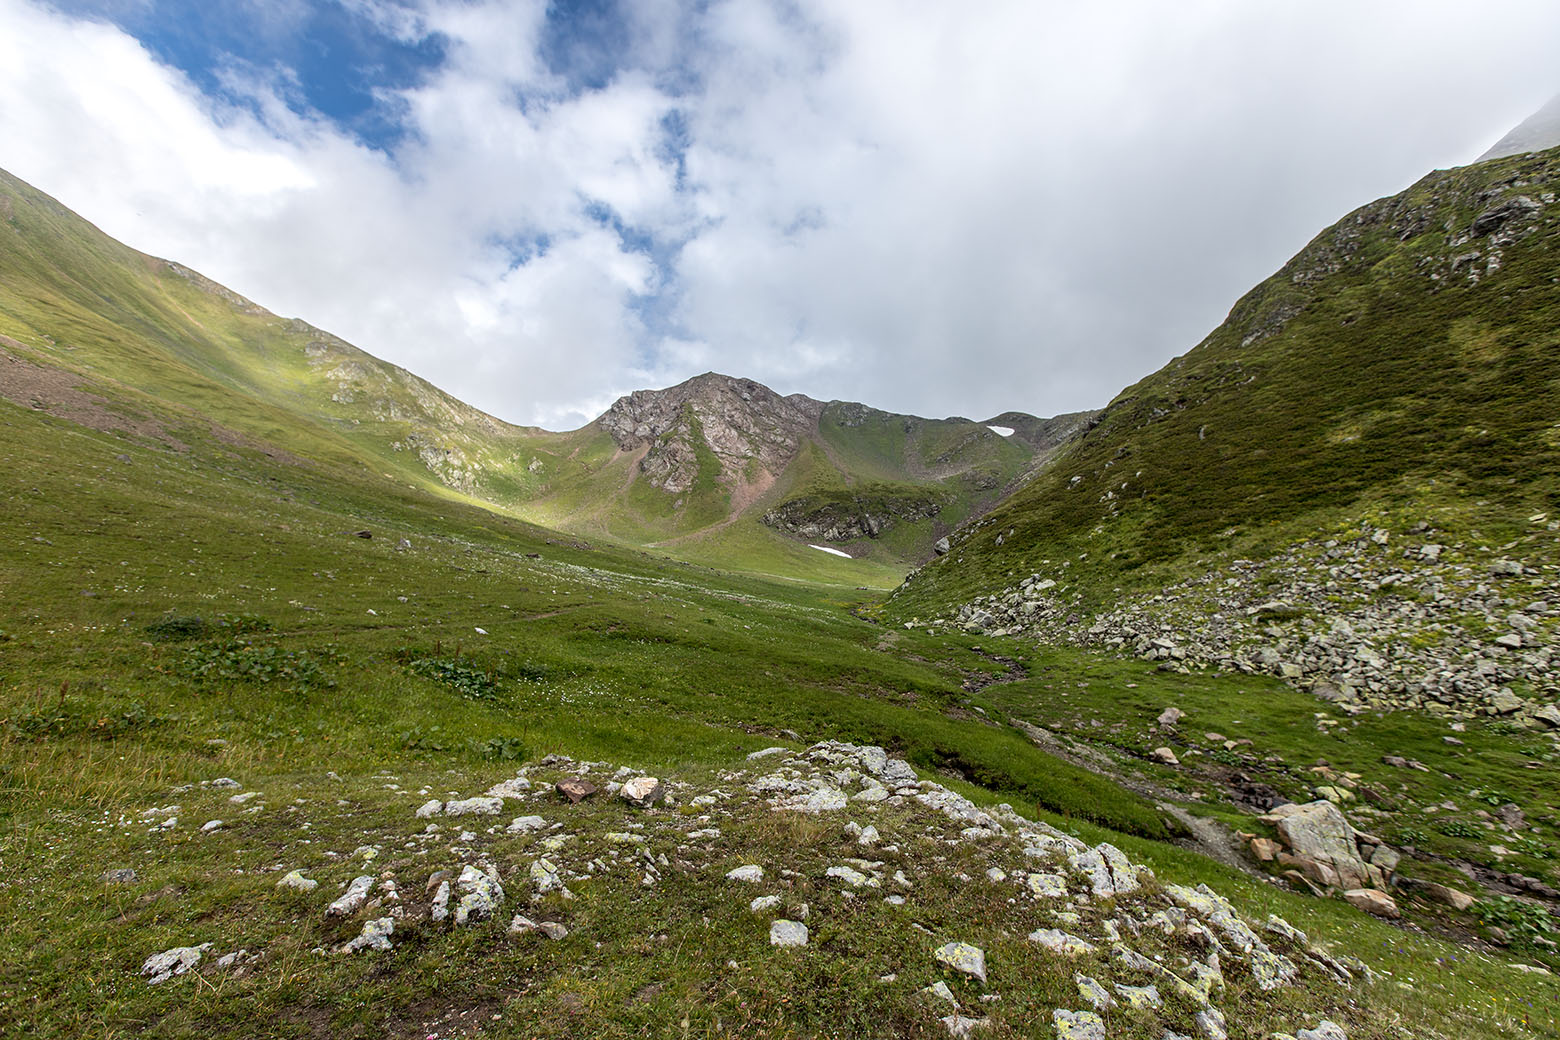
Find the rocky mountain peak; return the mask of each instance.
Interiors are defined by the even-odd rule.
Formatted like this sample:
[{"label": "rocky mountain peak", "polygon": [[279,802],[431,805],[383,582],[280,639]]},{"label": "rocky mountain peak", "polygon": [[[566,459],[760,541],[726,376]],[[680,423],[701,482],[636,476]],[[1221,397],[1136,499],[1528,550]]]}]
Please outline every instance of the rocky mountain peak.
[{"label": "rocky mountain peak", "polygon": [[638,390],[617,400],[596,422],[611,435],[621,452],[645,451],[639,467],[653,485],[677,494],[691,489],[699,474],[698,455],[706,449],[720,461],[720,482],[731,489],[750,483],[766,486],[799,451],[803,440],[816,428],[823,404],[799,394],[783,397],[758,382],[709,372],[663,390]]},{"label": "rocky mountain peak", "polygon": [[1479,162],[1531,152],[1546,150],[1560,145],[1560,95],[1557,95],[1535,114],[1516,127],[1479,158]]}]

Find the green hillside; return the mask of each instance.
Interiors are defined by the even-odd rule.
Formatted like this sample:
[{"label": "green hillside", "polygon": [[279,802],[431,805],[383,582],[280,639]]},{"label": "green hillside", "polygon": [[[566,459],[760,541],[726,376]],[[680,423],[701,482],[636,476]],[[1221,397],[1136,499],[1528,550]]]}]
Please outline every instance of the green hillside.
[{"label": "green hillside", "polygon": [[1232,558],[1262,558],[1315,533],[1368,522],[1403,534],[1420,523],[1434,529],[1439,542],[1470,541],[1496,546],[1519,538],[1548,554],[1554,540],[1528,520],[1560,509],[1560,380],[1553,363],[1560,345],[1560,207],[1560,154],[1547,152],[1434,173],[1401,194],[1364,206],[1321,234],[1281,270],[1237,302],[1225,323],[1194,349],[1116,396],[1094,426],[1060,453],[1040,476],[957,540],[953,554],[922,570],[895,599],[895,610],[907,617],[1011,585],[1018,576],[1067,568],[1066,584],[1084,606],[1105,607],[1120,591],[1151,590]]},{"label": "green hillside", "polygon": [[[644,478],[644,450],[608,434],[600,421],[566,434],[518,427],[471,408],[420,378],[299,320],[281,318],[183,266],[141,254],[109,238],[43,193],[0,171],[0,348],[22,365],[0,389],[5,399],[102,425],[104,409],[137,411],[155,404],[267,450],[357,467],[401,483],[491,505],[581,537],[656,548],[665,554],[774,573],[888,587],[930,554],[933,541],[991,504],[1034,454],[1023,440],[1006,441],[979,424],[891,415],[854,405],[774,398],[797,424],[789,452],[773,453],[763,442],[766,416],[745,417],[752,453],[718,456],[709,445],[737,414],[701,412],[684,392],[676,425],[656,433],[663,448],[686,451],[701,469],[690,487],[674,493]],[[864,535],[831,542],[854,560],[822,554],[791,533],[762,523],[763,514],[793,498],[865,483],[935,502],[941,515],[898,522],[889,538]],[[693,385],[700,406],[714,400],[713,375],[646,396],[675,395]]]}]

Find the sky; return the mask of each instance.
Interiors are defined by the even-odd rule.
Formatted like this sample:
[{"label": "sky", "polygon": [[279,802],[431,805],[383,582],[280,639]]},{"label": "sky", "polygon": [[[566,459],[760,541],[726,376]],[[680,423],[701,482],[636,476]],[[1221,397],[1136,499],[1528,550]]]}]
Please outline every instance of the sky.
[{"label": "sky", "polygon": [[1199,342],[1242,295],[1350,209],[1406,187],[1430,170],[1468,163],[1560,90],[1560,7],[1551,0],[1484,0],[1474,18],[1465,0],[1090,0],[261,0],[0,0],[0,164],[135,248],[189,265],[283,316],[304,318],[506,420],[564,430],[583,425],[628,390],[669,385],[708,369],[759,380],[778,390],[929,416],[984,418],[1012,409],[1044,415],[1095,407]]}]

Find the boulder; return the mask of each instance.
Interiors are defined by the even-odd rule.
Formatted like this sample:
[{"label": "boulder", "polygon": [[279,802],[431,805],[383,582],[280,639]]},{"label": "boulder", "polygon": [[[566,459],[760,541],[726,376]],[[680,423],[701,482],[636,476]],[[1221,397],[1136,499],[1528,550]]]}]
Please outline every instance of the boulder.
[{"label": "boulder", "polygon": [[1368,874],[1356,848],[1351,827],[1341,811],[1331,802],[1323,800],[1305,804],[1276,822],[1279,835],[1292,852],[1295,865],[1302,871],[1323,884],[1334,885],[1344,889],[1360,889],[1366,886]]},{"label": "boulder", "polygon": [[1466,911],[1477,901],[1475,897],[1463,891],[1437,883],[1431,883],[1418,888],[1422,895],[1428,900],[1446,905],[1458,911]]},{"label": "boulder", "polygon": [[326,912],[328,916],[349,916],[361,908],[375,882],[374,878],[368,874],[353,879],[345,893],[329,905]]},{"label": "boulder", "polygon": [[211,943],[205,943],[195,947],[176,947],[148,957],[141,970],[141,974],[148,977],[149,984],[156,985],[189,971],[199,963],[205,952],[211,948]]},{"label": "boulder", "polygon": [[1179,760],[1171,748],[1162,746],[1151,751],[1149,757],[1154,760],[1167,765],[1180,765]]}]

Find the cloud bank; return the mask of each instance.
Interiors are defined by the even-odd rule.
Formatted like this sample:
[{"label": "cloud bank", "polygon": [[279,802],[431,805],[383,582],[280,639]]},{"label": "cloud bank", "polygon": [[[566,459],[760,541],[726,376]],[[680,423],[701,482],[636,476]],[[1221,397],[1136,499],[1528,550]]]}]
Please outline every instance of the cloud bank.
[{"label": "cloud bank", "polygon": [[0,0],[0,163],[136,248],[184,262],[279,313],[306,318],[506,419],[561,428],[580,425],[621,393],[714,369],[762,380],[777,389],[931,415],[986,416],[1012,408],[1043,414],[1096,406],[1202,338],[1242,293],[1345,212],[1440,167],[1469,161],[1559,89],[1560,9],[1545,1],[1491,0],[1480,23],[1508,26],[1499,47],[1470,47],[1465,4],[1322,0],[1278,7],[1231,0],[947,3],[930,0],[644,0],[551,7],[541,0],[343,0],[265,5],[267,40],[295,41],[325,14],[403,61],[376,81],[373,61],[351,66],[367,83],[347,113],[322,100],[308,48],[248,53],[157,36],[140,21],[156,0],[67,5]]}]

